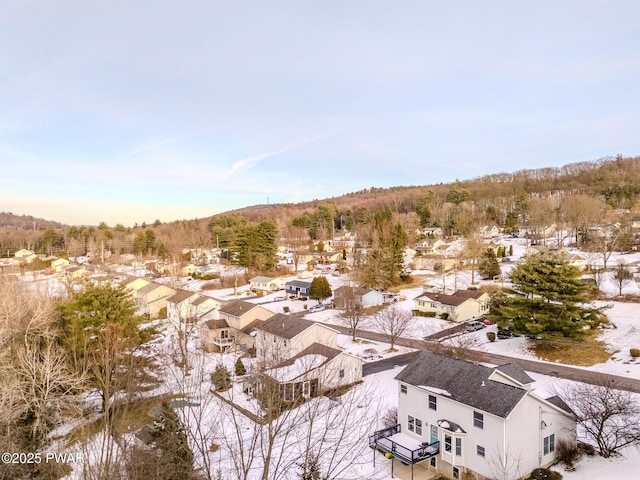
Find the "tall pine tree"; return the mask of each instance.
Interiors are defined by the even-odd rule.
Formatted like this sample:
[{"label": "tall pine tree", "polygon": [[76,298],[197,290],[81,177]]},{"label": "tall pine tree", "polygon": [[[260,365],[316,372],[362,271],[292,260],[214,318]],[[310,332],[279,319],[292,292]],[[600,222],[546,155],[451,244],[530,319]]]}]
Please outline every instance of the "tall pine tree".
[{"label": "tall pine tree", "polygon": [[569,264],[565,255],[554,252],[546,252],[528,257],[514,268],[510,275],[512,287],[504,290],[502,295],[493,303],[489,317],[502,328],[509,328],[516,332],[532,334],[546,333],[550,335],[569,336],[578,336],[585,328],[594,327],[607,321],[601,309],[589,306],[591,299],[588,294],[588,287],[579,280],[580,273],[577,268]]}]

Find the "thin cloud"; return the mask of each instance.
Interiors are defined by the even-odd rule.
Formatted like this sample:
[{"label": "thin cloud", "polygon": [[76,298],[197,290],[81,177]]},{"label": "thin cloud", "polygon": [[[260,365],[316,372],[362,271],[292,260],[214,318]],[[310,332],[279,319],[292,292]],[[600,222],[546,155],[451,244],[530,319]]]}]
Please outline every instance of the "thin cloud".
[{"label": "thin cloud", "polygon": [[296,143],[289,145],[277,150],[239,160],[233,163],[231,168],[225,177],[227,179],[235,175],[238,171],[251,168],[260,162],[268,158],[296,149],[303,146],[335,135],[338,132],[333,132],[324,134],[308,138]]}]

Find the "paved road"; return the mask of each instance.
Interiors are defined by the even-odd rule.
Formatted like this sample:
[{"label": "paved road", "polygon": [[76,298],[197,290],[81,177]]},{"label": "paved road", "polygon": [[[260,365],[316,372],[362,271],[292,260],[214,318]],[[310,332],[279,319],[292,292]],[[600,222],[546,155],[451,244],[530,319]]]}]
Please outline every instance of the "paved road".
[{"label": "paved road", "polygon": [[[462,348],[446,346],[436,342],[429,342],[415,339],[401,338],[396,341],[396,345],[421,350],[427,350],[451,355],[469,360],[499,365],[510,363],[515,363],[525,370],[536,373],[548,375],[569,380],[599,385],[608,385],[617,389],[640,393],[640,380],[621,376],[591,371],[581,368],[546,362],[519,358]],[[409,354],[393,357],[376,362],[370,362],[363,367],[363,374],[368,375],[408,363],[418,353],[414,352]],[[357,330],[357,336],[363,338],[384,343],[388,343],[384,335],[364,330]],[[350,334],[348,328],[331,324],[324,324],[344,334]]]}]

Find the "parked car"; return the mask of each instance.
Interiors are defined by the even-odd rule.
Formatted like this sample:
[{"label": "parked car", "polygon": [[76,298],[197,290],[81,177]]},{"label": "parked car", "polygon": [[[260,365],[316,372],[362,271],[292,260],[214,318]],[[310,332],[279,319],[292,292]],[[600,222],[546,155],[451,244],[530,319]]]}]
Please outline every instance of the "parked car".
[{"label": "parked car", "polygon": [[480,320],[486,325],[489,326],[493,325],[493,322],[490,320],[486,318],[484,318]]},{"label": "parked car", "polygon": [[497,338],[500,339],[507,339],[512,337],[512,332],[508,330],[499,330],[497,334]]},{"label": "parked car", "polygon": [[310,307],[308,311],[311,312],[315,312],[322,311],[326,309],[326,306],[322,304],[318,304]]},{"label": "parked car", "polygon": [[273,298],[273,301],[284,301],[285,299],[285,297],[283,296],[277,296]]},{"label": "parked car", "polygon": [[485,328],[485,324],[480,321],[474,320],[466,323],[466,330],[469,331],[476,331]]}]

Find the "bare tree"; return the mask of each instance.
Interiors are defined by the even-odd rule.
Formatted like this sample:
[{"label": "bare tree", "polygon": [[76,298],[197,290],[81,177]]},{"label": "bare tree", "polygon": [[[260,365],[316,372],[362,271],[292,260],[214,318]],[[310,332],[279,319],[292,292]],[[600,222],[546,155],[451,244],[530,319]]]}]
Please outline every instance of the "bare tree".
[{"label": "bare tree", "polygon": [[607,458],[618,453],[620,449],[627,446],[640,444],[640,425],[638,421],[640,414],[640,406],[635,398],[628,392],[614,389],[611,385],[596,385],[579,383],[563,392],[565,399],[574,412],[578,423],[588,440],[595,442],[600,455]]},{"label": "bare tree", "polygon": [[522,460],[520,456],[507,446],[496,446],[489,458],[489,466],[492,476],[496,480],[510,480],[516,478],[521,478],[524,472],[522,472]]},{"label": "bare tree", "polygon": [[397,305],[393,305],[380,311],[374,318],[374,323],[383,334],[390,345],[389,351],[394,351],[395,343],[405,332],[409,326],[412,319],[412,315],[410,311],[404,310]]},{"label": "bare tree", "polygon": [[618,288],[619,296],[622,296],[622,290],[633,283],[633,278],[631,273],[626,263],[621,261],[618,264],[616,269],[613,274],[613,279],[615,284]]}]

